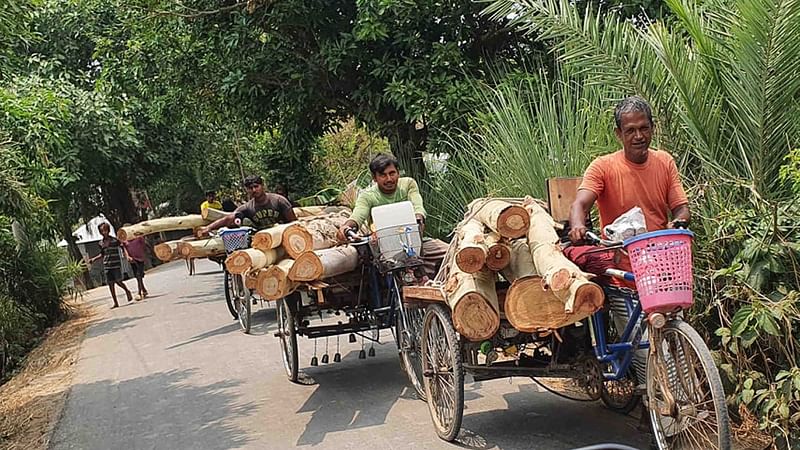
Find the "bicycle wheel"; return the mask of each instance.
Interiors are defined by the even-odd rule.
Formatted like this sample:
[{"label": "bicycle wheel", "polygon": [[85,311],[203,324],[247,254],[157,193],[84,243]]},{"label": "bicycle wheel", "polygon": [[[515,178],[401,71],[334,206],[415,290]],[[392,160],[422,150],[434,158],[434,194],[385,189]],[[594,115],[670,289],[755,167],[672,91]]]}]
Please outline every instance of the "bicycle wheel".
[{"label": "bicycle wheel", "polygon": [[412,386],[421,400],[426,401],[425,389],[423,383],[423,375],[421,351],[421,340],[422,326],[425,314],[423,309],[419,308],[411,308],[404,304],[402,311],[402,315],[397,317],[396,328],[401,364]]},{"label": "bicycle wheel", "polygon": [[234,285],[235,303],[239,324],[240,322],[240,327],[245,334],[249,334],[251,327],[251,308],[250,291],[246,288],[243,275],[232,275],[232,284]]},{"label": "bicycle wheel", "polygon": [[721,380],[709,350],[699,334],[687,323],[679,319],[672,319],[660,330],[651,329],[651,347],[647,367],[647,402],[655,439],[659,449],[731,449],[729,422]]},{"label": "bicycle wheel", "polygon": [[277,310],[278,332],[277,334],[280,339],[281,343],[283,363],[287,376],[289,380],[296,383],[298,379],[298,346],[293,313],[286,298],[278,301],[276,306]]},{"label": "bicycle wheel", "polygon": [[463,417],[464,399],[464,374],[461,349],[450,315],[450,311],[441,305],[435,304],[428,307],[424,318],[422,332],[422,361],[423,377],[429,411],[438,436],[445,441],[452,442],[458,435]]},{"label": "bicycle wheel", "polygon": [[238,315],[236,307],[234,304],[235,299],[235,295],[233,291],[233,286],[231,281],[232,275],[226,270],[224,270],[224,286],[226,303],[230,313],[233,317],[234,320],[238,320]]},{"label": "bicycle wheel", "polygon": [[636,391],[636,384],[635,377],[631,368],[624,378],[617,380],[604,380],[600,394],[601,401],[608,409],[621,414],[628,414],[640,403],[641,397]]}]

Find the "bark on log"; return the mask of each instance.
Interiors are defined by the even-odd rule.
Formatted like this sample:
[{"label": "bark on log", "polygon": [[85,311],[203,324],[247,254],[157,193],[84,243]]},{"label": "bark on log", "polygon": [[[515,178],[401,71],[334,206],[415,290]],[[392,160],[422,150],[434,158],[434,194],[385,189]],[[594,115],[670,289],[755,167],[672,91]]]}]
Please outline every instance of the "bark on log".
[{"label": "bark on log", "polygon": [[206,221],[213,222],[231,214],[227,212],[212,208],[201,209],[201,215]]},{"label": "bark on log", "polygon": [[326,206],[308,206],[306,207],[297,207],[293,208],[295,215],[299,218],[303,217],[314,216],[322,214]]},{"label": "bark on log", "polygon": [[599,286],[585,279],[579,279],[572,283],[567,290],[555,291],[543,288],[542,278],[537,276],[528,276],[519,278],[513,282],[507,292],[504,304],[504,310],[505,316],[516,329],[525,332],[532,332],[540,330],[555,329],[577,322],[587,317],[602,307],[604,299],[603,291]]},{"label": "bark on log", "polygon": [[167,262],[179,257],[177,249],[178,244],[182,241],[178,240],[160,243],[154,246],[154,253],[157,258],[162,261]]},{"label": "bark on log", "polygon": [[292,224],[284,229],[282,237],[282,245],[290,257],[296,259],[306,252],[334,247],[338,244],[337,234],[338,228],[346,222],[347,218],[340,215],[329,215],[306,221],[299,221]]},{"label": "bark on log", "polygon": [[532,255],[528,243],[523,239],[518,239],[509,242],[511,256],[508,266],[501,271],[502,275],[507,281],[512,282],[521,277],[537,275],[536,268],[533,262]]},{"label": "bark on log", "polygon": [[352,246],[342,246],[340,247],[306,252],[296,259],[289,274],[290,279],[294,281],[310,281],[323,279],[346,273],[354,270],[358,265],[358,254],[356,248]]},{"label": "bark on log", "polygon": [[267,300],[278,300],[292,293],[300,284],[291,280],[288,275],[292,268],[294,261],[290,259],[284,259],[278,263],[260,271],[256,281],[256,292],[263,298]]},{"label": "bark on log", "polygon": [[481,222],[474,220],[470,220],[462,224],[458,232],[459,238],[458,249],[455,256],[455,262],[460,270],[467,273],[475,273],[481,270],[486,262],[488,249],[484,243],[484,227]]},{"label": "bark on log", "polygon": [[470,341],[480,341],[490,338],[497,332],[500,322],[498,298],[495,288],[495,273],[485,270],[470,275],[461,271],[454,265],[450,270],[450,275],[445,285],[448,301],[451,308],[454,326],[459,333]]},{"label": "bark on log", "polygon": [[281,245],[283,232],[293,224],[279,224],[263,230],[258,231],[254,234],[251,242],[251,246],[260,250],[265,251],[279,247]]},{"label": "bark on log", "polygon": [[194,229],[210,223],[203,219],[200,214],[191,215],[160,218],[142,222],[118,229],[116,233],[119,240],[124,241],[151,234],[160,232],[189,229]]},{"label": "bark on log", "polygon": [[529,214],[523,206],[514,205],[502,200],[477,199],[469,204],[468,211],[474,213],[474,218],[478,220],[495,232],[504,237],[512,239],[524,236],[528,231],[530,218]]},{"label": "bark on log", "polygon": [[528,243],[537,272],[543,279],[544,287],[557,291],[567,289],[574,279],[583,276],[583,272],[563,255],[558,244],[559,239],[554,228],[554,220],[542,207],[535,203],[527,206],[530,213],[530,228],[528,232]]},{"label": "bark on log", "polygon": [[181,258],[198,258],[216,256],[225,254],[225,249],[221,238],[215,236],[215,238],[200,240],[182,241],[178,243],[177,250]]},{"label": "bark on log", "polygon": [[284,256],[284,252],[282,248],[275,249],[264,251],[257,249],[250,248],[235,251],[225,260],[225,266],[230,273],[237,274],[243,274],[251,270],[257,270],[273,264],[280,260]]},{"label": "bark on log", "polygon": [[487,247],[486,264],[487,268],[494,271],[500,271],[507,267],[511,259],[511,249],[506,243],[502,242],[501,236],[497,233],[491,232],[485,238],[484,243]]}]

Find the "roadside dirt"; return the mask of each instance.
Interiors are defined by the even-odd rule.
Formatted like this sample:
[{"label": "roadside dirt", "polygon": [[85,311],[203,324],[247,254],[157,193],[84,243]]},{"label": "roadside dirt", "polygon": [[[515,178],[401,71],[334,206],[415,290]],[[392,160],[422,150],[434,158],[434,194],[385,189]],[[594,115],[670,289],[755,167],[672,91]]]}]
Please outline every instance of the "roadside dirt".
[{"label": "roadside dirt", "polygon": [[92,321],[96,312],[87,304],[80,301],[69,303],[70,311],[69,318],[48,331],[41,345],[35,349],[28,355],[20,372],[0,388],[0,449],[43,449],[47,448],[53,430],[61,414],[74,373],[81,343],[86,329]]}]

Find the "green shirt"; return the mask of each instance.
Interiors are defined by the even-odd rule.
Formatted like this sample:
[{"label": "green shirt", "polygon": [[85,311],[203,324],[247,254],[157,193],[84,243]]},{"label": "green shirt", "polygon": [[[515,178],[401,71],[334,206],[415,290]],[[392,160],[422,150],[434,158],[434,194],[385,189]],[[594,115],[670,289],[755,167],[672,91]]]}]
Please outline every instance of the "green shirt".
[{"label": "green shirt", "polygon": [[373,185],[361,192],[358,196],[352,213],[350,219],[354,220],[360,226],[371,224],[371,209],[375,207],[405,201],[410,201],[413,205],[415,214],[421,214],[424,218],[426,214],[423,204],[423,201],[419,191],[417,183],[413,178],[407,177],[403,177],[398,179],[397,187],[394,193],[390,195],[384,194],[377,185]]}]

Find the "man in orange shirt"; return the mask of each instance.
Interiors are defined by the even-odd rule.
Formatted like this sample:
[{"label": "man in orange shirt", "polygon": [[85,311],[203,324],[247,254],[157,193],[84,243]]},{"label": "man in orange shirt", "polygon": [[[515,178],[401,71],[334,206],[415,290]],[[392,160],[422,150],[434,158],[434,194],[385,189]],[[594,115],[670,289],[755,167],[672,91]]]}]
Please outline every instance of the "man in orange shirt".
[{"label": "man in orange shirt", "polygon": [[[597,202],[600,218],[601,230],[633,207],[639,206],[644,214],[647,231],[652,231],[670,228],[675,221],[688,222],[690,218],[688,200],[682,186],[674,159],[665,151],[650,149],[654,123],[650,105],[641,97],[633,96],[624,99],[617,106],[614,113],[616,127],[614,132],[624,147],[620,151],[597,158],[587,169],[570,212],[570,226],[569,237],[574,242],[582,240],[587,232],[585,219],[593,204]],[[608,300],[615,328],[621,332],[627,321],[627,312],[624,299],[609,295]],[[639,385],[644,384],[648,349],[636,351],[633,361]],[[618,266],[630,272],[630,261],[626,258]]]}]

